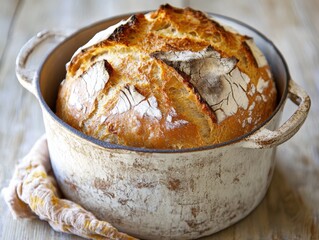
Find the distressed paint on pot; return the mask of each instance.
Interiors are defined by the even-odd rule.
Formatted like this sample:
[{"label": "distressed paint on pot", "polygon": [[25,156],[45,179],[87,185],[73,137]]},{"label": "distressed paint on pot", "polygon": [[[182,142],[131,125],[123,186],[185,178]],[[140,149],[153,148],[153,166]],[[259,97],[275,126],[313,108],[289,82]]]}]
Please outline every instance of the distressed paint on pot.
[{"label": "distressed paint on pot", "polygon": [[[34,94],[39,100],[42,109],[52,166],[60,188],[66,197],[78,203],[95,214],[98,218],[107,220],[120,230],[137,237],[151,239],[179,239],[196,238],[214,233],[229,226],[248,215],[260,202],[266,193],[273,174],[275,147],[292,137],[299,129],[305,120],[310,107],[310,100],[307,94],[291,80],[287,66],[279,51],[268,39],[253,29],[235,20],[222,16],[210,14],[216,19],[236,29],[241,33],[252,36],[267,58],[276,81],[279,97],[277,109],[269,119],[259,128],[239,138],[225,143],[201,148],[177,150],[162,150],[135,148],[111,144],[94,139],[68,126],[54,114],[55,104],[58,87],[65,75],[65,65],[77,48],[85,43],[97,32],[128,16],[109,19],[80,30],[63,40],[47,57],[37,71],[30,71],[26,66],[29,56],[47,39],[60,41],[65,34],[58,32],[45,31],[32,38],[21,50],[17,59],[17,76],[22,85]],[[287,97],[299,106],[294,113],[283,125],[278,126]]]}]

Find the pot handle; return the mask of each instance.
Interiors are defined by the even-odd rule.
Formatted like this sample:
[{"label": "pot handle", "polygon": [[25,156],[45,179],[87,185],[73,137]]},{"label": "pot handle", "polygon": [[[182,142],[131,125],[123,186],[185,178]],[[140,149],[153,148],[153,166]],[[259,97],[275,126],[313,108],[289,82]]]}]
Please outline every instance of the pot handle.
[{"label": "pot handle", "polygon": [[[63,41],[66,37],[70,36],[72,31],[50,30],[45,30],[40,32],[29,40],[21,49],[17,56],[16,61],[16,75],[21,85],[36,96],[37,96],[36,92],[35,81],[37,78],[38,70],[39,66],[34,67],[37,69],[32,69],[31,67],[27,66],[29,61],[32,54],[36,55],[35,52],[36,50],[40,49],[40,47],[46,43],[49,43],[54,46]],[[47,55],[50,50],[46,49]]]},{"label": "pot handle", "polygon": [[290,80],[288,90],[288,98],[294,103],[298,106],[297,110],[293,113],[291,117],[276,130],[272,131],[267,129],[264,127],[259,130],[251,135],[247,137],[241,142],[243,147],[248,148],[257,148],[257,149],[274,147],[279,145],[290,139],[300,128],[304,122],[306,118],[310,108],[311,102],[310,98],[306,92],[292,80]]}]

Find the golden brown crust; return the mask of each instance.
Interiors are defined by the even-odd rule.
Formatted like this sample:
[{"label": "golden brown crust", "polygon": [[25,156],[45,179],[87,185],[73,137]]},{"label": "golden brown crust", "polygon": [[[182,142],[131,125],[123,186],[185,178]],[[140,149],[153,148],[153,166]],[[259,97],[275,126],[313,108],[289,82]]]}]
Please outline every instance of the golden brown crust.
[{"label": "golden brown crust", "polygon": [[250,38],[230,31],[201,12],[190,8],[178,9],[168,5],[163,5],[158,10],[147,15],[139,14],[132,17],[124,24],[118,27],[110,36],[84,49],[75,55],[68,66],[66,79],[60,88],[57,103],[57,115],[69,124],[87,134],[103,140],[125,145],[150,148],[189,148],[224,142],[240,136],[250,131],[267,119],[276,106],[276,91],[269,67],[260,52],[256,50]]}]

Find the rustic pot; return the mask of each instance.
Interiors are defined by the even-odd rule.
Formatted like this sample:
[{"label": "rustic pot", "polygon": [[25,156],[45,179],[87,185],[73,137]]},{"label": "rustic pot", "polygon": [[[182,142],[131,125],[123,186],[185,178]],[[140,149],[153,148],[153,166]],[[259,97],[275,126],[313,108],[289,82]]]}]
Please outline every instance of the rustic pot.
[{"label": "rustic pot", "polygon": [[[44,31],[32,38],[21,50],[17,58],[16,72],[20,83],[37,97],[42,109],[52,166],[59,186],[66,198],[73,200],[92,212],[99,218],[108,221],[120,230],[137,237],[149,239],[190,239],[212,234],[231,225],[248,215],[262,200],[270,183],[275,165],[274,161],[275,147],[292,137],[299,129],[305,120],[310,107],[310,98],[290,77],[286,63],[277,48],[264,36],[245,24],[223,16],[211,14],[217,20],[230,26],[244,34],[252,36],[269,61],[278,89],[278,106],[269,119],[257,129],[241,137],[225,143],[194,149],[172,150],[163,150],[136,148],[110,144],[90,137],[70,127],[54,114],[58,87],[65,75],[65,65],[77,48],[84,44],[97,32],[128,16],[122,16],[105,20],[78,31],[71,35],[56,31]],[[33,71],[27,65],[31,56],[47,41],[60,42]],[[287,97],[299,107],[286,122],[279,127],[282,112]]]}]

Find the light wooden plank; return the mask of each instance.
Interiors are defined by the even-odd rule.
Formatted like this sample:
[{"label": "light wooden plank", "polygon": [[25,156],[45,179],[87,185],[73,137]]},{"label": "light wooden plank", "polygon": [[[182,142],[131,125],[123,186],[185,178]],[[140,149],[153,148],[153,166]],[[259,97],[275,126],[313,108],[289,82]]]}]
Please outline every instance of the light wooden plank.
[{"label": "light wooden plank", "polygon": [[10,26],[13,24],[14,14],[19,2],[19,0],[14,0],[10,1],[4,0],[0,0],[0,37],[1,35],[0,42],[0,67],[3,60],[4,51],[7,44],[10,33]]}]

